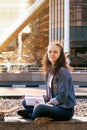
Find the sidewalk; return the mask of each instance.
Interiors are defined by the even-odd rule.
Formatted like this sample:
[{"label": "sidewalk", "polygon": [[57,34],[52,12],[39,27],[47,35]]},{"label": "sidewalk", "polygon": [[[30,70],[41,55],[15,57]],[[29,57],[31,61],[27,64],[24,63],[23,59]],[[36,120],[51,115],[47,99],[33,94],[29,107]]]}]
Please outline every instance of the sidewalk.
[{"label": "sidewalk", "polygon": [[22,88],[18,87],[20,88],[16,87],[0,87],[0,96],[21,96],[27,94],[25,95],[29,95],[33,96],[31,95],[38,96],[43,96],[41,95],[45,94],[45,88],[44,88],[40,87],[42,88],[38,87],[33,87],[35,88],[31,87],[28,88],[24,87],[26,88]]},{"label": "sidewalk", "polygon": [[87,88],[75,88],[75,93],[76,97],[86,97],[87,99]]},{"label": "sidewalk", "polygon": [[[45,94],[45,87],[43,86],[39,87],[34,87],[24,88],[20,88],[14,87],[16,88],[10,87],[0,87],[0,96],[21,96],[27,94],[25,95],[29,95],[33,96],[31,95],[38,96],[43,96],[41,95]],[[75,93],[76,97],[87,97],[87,88],[75,88]]]}]

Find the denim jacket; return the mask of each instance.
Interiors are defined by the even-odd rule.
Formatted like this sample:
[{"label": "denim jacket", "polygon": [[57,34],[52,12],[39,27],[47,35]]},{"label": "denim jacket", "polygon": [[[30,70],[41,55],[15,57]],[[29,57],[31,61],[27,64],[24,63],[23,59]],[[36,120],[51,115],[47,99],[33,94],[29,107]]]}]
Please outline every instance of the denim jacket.
[{"label": "denim jacket", "polygon": [[47,73],[46,80],[46,89],[48,100],[52,101],[54,105],[56,105],[54,104],[61,106],[59,107],[68,108],[74,107],[75,104],[76,106],[76,101],[74,89],[72,77],[70,73],[66,68],[62,67],[61,68],[59,71],[59,73],[54,76],[53,77],[52,83],[51,84],[51,88],[49,88],[48,84],[47,86],[48,79],[48,75]]}]

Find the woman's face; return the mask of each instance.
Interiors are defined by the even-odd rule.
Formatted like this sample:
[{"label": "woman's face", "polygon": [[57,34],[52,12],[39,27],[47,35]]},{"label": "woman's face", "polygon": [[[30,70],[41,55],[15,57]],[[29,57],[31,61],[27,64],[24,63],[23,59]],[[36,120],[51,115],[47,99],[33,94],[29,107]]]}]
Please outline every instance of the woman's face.
[{"label": "woman's face", "polygon": [[52,63],[53,66],[55,64],[57,60],[60,56],[60,47],[59,47],[55,45],[49,45],[48,48],[48,53],[47,51],[48,55],[48,57],[49,61]]}]

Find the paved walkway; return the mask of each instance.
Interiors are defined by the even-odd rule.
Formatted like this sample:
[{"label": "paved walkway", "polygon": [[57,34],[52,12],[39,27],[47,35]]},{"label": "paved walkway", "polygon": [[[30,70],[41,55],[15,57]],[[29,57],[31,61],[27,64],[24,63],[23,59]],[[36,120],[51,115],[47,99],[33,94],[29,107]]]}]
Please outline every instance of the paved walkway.
[{"label": "paved walkway", "polygon": [[16,88],[12,87],[14,88],[10,87],[0,87],[0,96],[21,96],[26,94],[27,95],[31,95],[40,96],[44,94],[45,94],[45,88],[40,87],[36,87],[32,88],[34,87],[24,88]]},{"label": "paved walkway", "polygon": [[[39,87],[35,87],[23,88],[19,88],[15,87],[17,88],[11,87],[0,87],[0,96],[21,96],[26,94],[27,95],[41,96],[44,94],[45,94],[45,87],[43,86]],[[87,88],[75,88],[75,95],[80,97],[82,96],[85,97],[83,96],[87,97]]]},{"label": "paved walkway", "polygon": [[78,97],[82,97],[80,96],[84,97],[87,97],[87,88],[75,88],[75,95]]}]

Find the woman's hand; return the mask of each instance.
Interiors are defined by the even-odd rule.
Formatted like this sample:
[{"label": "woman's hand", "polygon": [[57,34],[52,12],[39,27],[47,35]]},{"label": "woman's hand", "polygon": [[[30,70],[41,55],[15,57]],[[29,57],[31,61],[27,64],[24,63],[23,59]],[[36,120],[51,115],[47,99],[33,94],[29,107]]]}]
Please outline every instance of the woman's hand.
[{"label": "woman's hand", "polygon": [[54,105],[49,101],[47,102],[45,103],[49,105]]},{"label": "woman's hand", "polygon": [[36,100],[35,101],[35,105],[40,104],[40,102]]}]

